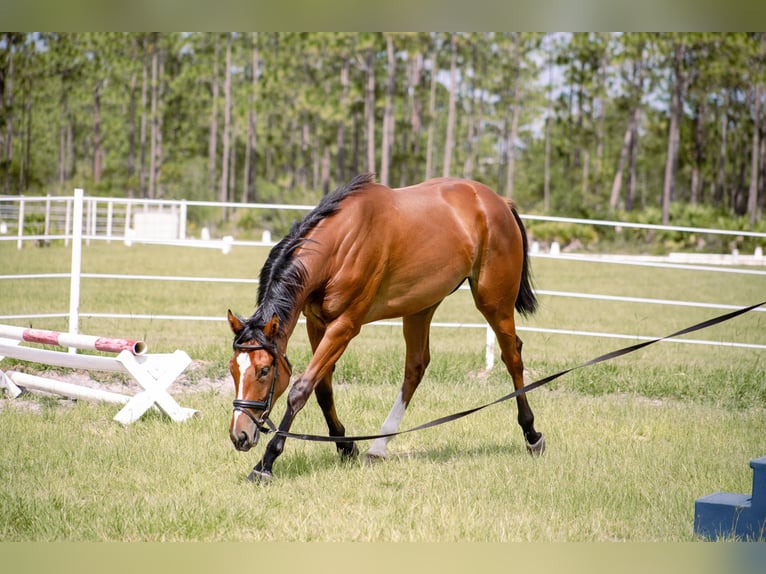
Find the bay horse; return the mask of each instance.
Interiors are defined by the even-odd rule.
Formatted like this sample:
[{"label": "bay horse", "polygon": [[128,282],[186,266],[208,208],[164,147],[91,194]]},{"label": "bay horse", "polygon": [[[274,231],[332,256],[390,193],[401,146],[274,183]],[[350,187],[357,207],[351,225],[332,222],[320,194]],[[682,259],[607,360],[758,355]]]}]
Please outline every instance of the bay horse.
[{"label": "bay horse", "polygon": [[[452,178],[432,179],[414,186],[393,189],[375,182],[372,174],[363,174],[323,198],[316,208],[294,225],[288,235],[273,247],[261,271],[256,309],[247,320],[228,310],[228,322],[234,335],[233,356],[229,364],[236,392],[229,430],[230,438],[237,450],[246,451],[258,443],[260,432],[275,427],[268,417],[273,405],[289,386],[292,368],[286,354],[288,343],[302,312],[313,354],[305,371],[293,383],[288,394],[286,410],[278,428],[288,433],[295,417],[314,392],[338,451],[347,458],[359,454],[355,442],[342,440],[346,433],[334,407],[332,381],[334,366],[363,325],[378,320],[401,317],[406,348],[404,381],[393,405],[381,428],[381,434],[395,433],[430,360],[429,333],[431,321],[440,302],[468,279],[475,303],[496,334],[504,362],[516,389],[523,388],[522,340],[516,334],[514,309],[524,316],[534,313],[538,303],[531,284],[525,229],[514,205],[479,182]],[[518,419],[530,454],[540,454],[545,448],[544,437],[534,429],[534,417],[525,393],[517,397]],[[271,480],[273,463],[284,450],[285,437],[277,433],[268,443],[263,457],[248,477],[252,481]],[[370,459],[386,458],[389,437],[375,439],[366,453]]]}]

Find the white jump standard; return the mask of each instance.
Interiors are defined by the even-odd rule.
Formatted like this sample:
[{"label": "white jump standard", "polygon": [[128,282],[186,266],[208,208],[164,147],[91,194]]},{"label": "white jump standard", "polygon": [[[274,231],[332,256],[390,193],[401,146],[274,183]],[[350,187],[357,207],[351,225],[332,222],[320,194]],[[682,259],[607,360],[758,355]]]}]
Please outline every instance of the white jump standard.
[{"label": "white jump standard", "polygon": [[[146,411],[155,406],[175,421],[180,422],[199,412],[193,409],[181,407],[170,395],[167,390],[192,361],[184,351],[179,350],[169,354],[146,354],[146,344],[141,341],[106,338],[0,325],[0,361],[6,357],[28,362],[93,371],[118,372],[130,374],[143,390],[132,396],[120,394],[13,371],[0,372],[0,387],[14,398],[21,394],[21,388],[47,392],[78,399],[106,401],[125,405],[113,419],[123,424],[130,424],[142,416]],[[32,342],[117,353],[116,357],[78,354],[21,346],[20,342]]]}]

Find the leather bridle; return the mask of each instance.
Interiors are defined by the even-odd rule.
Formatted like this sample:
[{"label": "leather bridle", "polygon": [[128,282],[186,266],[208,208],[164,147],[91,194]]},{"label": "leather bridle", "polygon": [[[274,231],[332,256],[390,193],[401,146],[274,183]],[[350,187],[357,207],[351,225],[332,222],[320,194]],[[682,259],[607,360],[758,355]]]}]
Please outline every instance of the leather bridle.
[{"label": "leather bridle", "polygon": [[[292,366],[286,354],[279,353],[275,346],[271,345],[268,346],[259,344],[255,345],[234,343],[234,347],[235,351],[245,351],[249,352],[259,350],[263,350],[269,353],[273,359],[273,375],[269,392],[265,400],[258,401],[242,399],[237,399],[233,400],[233,412],[240,411],[250,418],[258,430],[266,434],[270,432],[276,431],[276,427],[272,421],[268,417],[272,407],[276,384],[279,376],[279,356],[284,359],[288,369],[288,376],[292,375]],[[263,411],[260,419],[253,414],[252,410]]]}]

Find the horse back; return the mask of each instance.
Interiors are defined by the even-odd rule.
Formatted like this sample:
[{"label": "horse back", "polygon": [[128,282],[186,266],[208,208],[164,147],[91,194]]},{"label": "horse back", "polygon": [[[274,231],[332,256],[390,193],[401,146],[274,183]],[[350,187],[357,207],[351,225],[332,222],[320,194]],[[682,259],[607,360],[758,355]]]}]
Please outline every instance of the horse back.
[{"label": "horse back", "polygon": [[315,227],[300,255],[319,280],[316,288],[321,297],[314,297],[313,313],[330,320],[350,307],[357,307],[365,322],[410,314],[437,304],[467,278],[475,276],[488,249],[505,251],[521,260],[523,251],[520,234],[509,203],[483,184],[474,181],[449,178],[437,178],[412,186],[395,189],[379,184],[370,184],[363,191],[345,199],[337,212]]}]

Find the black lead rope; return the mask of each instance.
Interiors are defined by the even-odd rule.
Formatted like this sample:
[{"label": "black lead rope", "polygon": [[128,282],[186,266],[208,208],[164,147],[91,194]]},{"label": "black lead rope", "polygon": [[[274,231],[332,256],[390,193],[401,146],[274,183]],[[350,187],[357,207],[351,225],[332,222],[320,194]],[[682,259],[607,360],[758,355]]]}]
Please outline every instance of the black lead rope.
[{"label": "black lead rope", "polygon": [[689,327],[684,328],[669,335],[629,346],[609,352],[575,366],[535,381],[513,392],[486,404],[439,418],[405,430],[389,433],[363,436],[337,437],[295,433],[279,430],[274,430],[275,434],[290,438],[308,441],[327,442],[351,442],[371,440],[396,436],[430,428],[462,418],[496,404],[512,399],[544,385],[575,370],[607,361],[623,356],[659,342],[701,330],[724,322],[744,314],[766,304],[766,301],[736,310],[704,321]]}]

